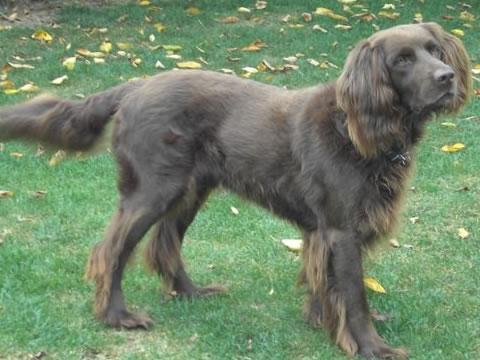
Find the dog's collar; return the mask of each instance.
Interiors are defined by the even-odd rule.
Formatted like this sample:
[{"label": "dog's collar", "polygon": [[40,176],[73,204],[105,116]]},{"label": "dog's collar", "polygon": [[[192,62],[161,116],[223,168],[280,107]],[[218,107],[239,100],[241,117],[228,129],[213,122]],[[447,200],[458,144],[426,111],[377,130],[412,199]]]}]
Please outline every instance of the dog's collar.
[{"label": "dog's collar", "polygon": [[411,158],[409,152],[403,152],[393,151],[387,154],[387,156],[388,160],[394,164],[398,164],[403,167],[407,167],[410,163],[411,162]]}]

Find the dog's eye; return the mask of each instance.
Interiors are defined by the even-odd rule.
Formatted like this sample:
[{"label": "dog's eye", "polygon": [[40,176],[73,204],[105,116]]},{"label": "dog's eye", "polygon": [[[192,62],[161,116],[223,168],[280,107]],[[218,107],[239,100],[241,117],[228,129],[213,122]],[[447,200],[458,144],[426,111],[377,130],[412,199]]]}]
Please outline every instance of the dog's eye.
[{"label": "dog's eye", "polygon": [[426,50],[433,56],[439,58],[441,58],[442,54],[442,52],[439,46],[435,44],[429,44],[426,46]]},{"label": "dog's eye", "polygon": [[399,65],[400,66],[409,64],[413,62],[413,55],[411,54],[401,54],[397,56],[395,60],[395,65]]}]

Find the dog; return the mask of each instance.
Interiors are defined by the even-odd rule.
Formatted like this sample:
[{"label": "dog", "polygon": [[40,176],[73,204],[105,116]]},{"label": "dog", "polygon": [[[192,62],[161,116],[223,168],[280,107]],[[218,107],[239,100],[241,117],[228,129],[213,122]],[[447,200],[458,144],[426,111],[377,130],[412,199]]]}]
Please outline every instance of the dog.
[{"label": "dog", "polygon": [[126,83],[78,101],[64,100],[49,96],[41,96],[23,104],[0,109],[0,140],[22,139],[38,141],[69,150],[89,150],[99,138],[106,124],[114,119],[113,149],[118,165],[119,204],[103,240],[93,248],[87,267],[87,276],[96,282],[94,309],[98,319],[113,327],[148,328],[153,322],[147,315],[126,310],[121,283],[126,263],[136,245],[152,226],[156,229],[146,249],[147,264],[163,278],[167,290],[189,297],[212,295],[224,290],[220,287],[196,287],[186,272],[180,254],[185,232],[211,191],[220,185],[265,208],[296,225],[303,233],[303,266],[299,278],[307,290],[305,317],[314,327],[323,326],[335,342],[349,355],[359,354],[367,358],[408,357],[405,349],[390,347],[378,334],[372,322],[363,284],[362,252],[394,228],[415,155],[415,148],[422,136],[426,122],[437,114],[457,112],[467,102],[472,90],[469,58],[461,42],[434,23],[395,26],[378,32],[357,44],[350,53],[340,77],[331,83],[298,90],[288,90],[233,76],[207,71],[173,71]]}]

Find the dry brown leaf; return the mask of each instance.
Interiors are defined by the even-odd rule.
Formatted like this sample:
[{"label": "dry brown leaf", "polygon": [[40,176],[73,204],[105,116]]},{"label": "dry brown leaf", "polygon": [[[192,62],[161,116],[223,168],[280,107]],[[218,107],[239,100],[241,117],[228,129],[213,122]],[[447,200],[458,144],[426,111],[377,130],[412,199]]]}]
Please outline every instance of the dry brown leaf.
[{"label": "dry brown leaf", "polygon": [[31,195],[36,198],[41,198],[45,197],[45,196],[47,193],[47,191],[41,190],[36,190],[38,191],[34,191],[30,192]]},{"label": "dry brown leaf", "polygon": [[0,88],[7,90],[10,89],[14,89],[16,88],[14,82],[10,80],[3,80],[5,81],[0,81]]},{"label": "dry brown leaf", "polygon": [[14,192],[5,190],[0,190],[0,198],[7,198],[12,197],[14,196]]},{"label": "dry brown leaf", "polygon": [[225,16],[227,17],[220,18],[219,21],[224,24],[232,24],[237,23],[241,20],[238,17],[234,16]]},{"label": "dry brown leaf", "polygon": [[192,16],[196,16],[200,14],[201,12],[201,10],[197,7],[193,5],[189,5],[185,10],[188,15]]},{"label": "dry brown leaf", "polygon": [[250,52],[255,52],[259,51],[264,47],[267,45],[262,41],[260,40],[255,40],[255,41],[247,46],[240,49],[241,51]]},{"label": "dry brown leaf", "polygon": [[158,23],[153,24],[154,28],[159,32],[164,32],[166,30],[166,26],[162,23],[158,22]]}]

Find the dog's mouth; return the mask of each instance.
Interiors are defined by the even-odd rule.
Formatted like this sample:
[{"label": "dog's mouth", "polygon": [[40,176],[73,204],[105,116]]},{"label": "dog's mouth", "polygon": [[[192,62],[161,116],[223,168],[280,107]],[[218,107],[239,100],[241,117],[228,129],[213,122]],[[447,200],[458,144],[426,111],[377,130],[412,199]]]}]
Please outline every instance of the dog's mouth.
[{"label": "dog's mouth", "polygon": [[422,106],[414,106],[412,109],[414,112],[419,114],[421,113],[434,111],[438,111],[445,108],[449,106],[447,105],[452,101],[455,96],[455,92],[453,90],[449,90],[443,93],[442,93],[435,99],[429,103]]}]

